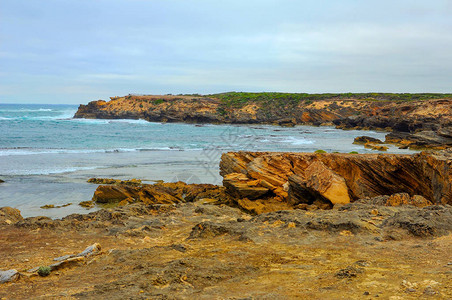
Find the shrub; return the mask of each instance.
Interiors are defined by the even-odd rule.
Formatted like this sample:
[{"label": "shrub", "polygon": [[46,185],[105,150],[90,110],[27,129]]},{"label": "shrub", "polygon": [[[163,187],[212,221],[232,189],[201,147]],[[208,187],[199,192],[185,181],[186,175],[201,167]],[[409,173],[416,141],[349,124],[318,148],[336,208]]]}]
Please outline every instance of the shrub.
[{"label": "shrub", "polygon": [[328,153],[326,151],[319,149],[320,150],[317,150],[313,153]]},{"label": "shrub", "polygon": [[38,275],[44,277],[49,275],[51,271],[51,268],[48,266],[40,266],[37,271]]}]

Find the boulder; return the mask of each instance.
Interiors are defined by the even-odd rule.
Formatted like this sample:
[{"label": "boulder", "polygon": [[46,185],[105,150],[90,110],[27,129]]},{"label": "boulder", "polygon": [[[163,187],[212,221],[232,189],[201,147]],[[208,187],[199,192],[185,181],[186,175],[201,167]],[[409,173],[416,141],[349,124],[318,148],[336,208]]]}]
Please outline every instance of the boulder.
[{"label": "boulder", "polygon": [[279,122],[277,122],[279,126],[286,127],[294,127],[297,123],[295,119],[293,118],[287,118],[285,119],[281,119],[277,121]]},{"label": "boulder", "polygon": [[353,144],[362,144],[364,145],[368,143],[375,144],[380,144],[384,143],[380,140],[379,139],[367,136],[360,136],[355,138]]},{"label": "boulder", "polygon": [[289,202],[295,205],[302,203],[312,203],[316,200],[328,201],[334,204],[345,204],[350,202],[350,198],[348,194],[348,188],[344,179],[325,166],[321,161],[313,161],[304,171],[303,176],[295,175],[288,176],[289,190],[288,196]]},{"label": "boulder", "polygon": [[23,218],[21,215],[20,210],[14,208],[8,207],[1,207],[0,210],[0,225],[7,225],[16,223],[23,220]]}]

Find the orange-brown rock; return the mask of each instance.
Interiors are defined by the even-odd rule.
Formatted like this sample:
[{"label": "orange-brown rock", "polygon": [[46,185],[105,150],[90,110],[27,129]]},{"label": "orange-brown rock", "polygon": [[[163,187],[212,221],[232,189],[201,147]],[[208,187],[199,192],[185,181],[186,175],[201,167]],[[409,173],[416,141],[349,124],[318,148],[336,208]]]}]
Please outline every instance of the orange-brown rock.
[{"label": "orange-brown rock", "polygon": [[239,173],[232,173],[226,175],[223,181],[223,185],[231,196],[238,198],[242,198],[255,199],[260,198],[270,191],[267,187],[258,186],[261,180],[251,180],[243,174]]},{"label": "orange-brown rock", "polygon": [[387,151],[388,149],[388,147],[380,145],[378,145],[371,143],[365,143],[364,146],[366,148],[374,150],[383,151]]},{"label": "orange-brown rock", "polygon": [[253,183],[258,182],[256,186],[268,188],[270,195],[291,203],[311,203],[315,200],[327,200],[333,203],[344,203],[362,198],[406,192],[411,196],[420,195],[433,203],[452,204],[452,151],[442,151],[437,153],[421,153],[413,155],[379,154],[333,154],[294,153],[248,152],[232,152],[223,154],[220,165],[221,175],[225,177],[232,173],[240,173],[246,176]]},{"label": "orange-brown rock", "polygon": [[386,202],[386,206],[393,206],[410,205],[418,207],[423,207],[427,206],[432,205],[432,203],[424,197],[419,195],[415,195],[411,197],[408,193],[397,193],[390,196],[389,197]]},{"label": "orange-brown rock", "polygon": [[96,184],[120,184],[124,185],[137,186],[141,185],[142,181],[138,179],[124,180],[120,180],[108,178],[91,178],[86,182]]},{"label": "orange-brown rock", "polygon": [[275,198],[251,200],[246,198],[240,198],[235,200],[235,202],[241,209],[253,214],[258,214],[271,212],[276,211],[285,210],[289,210],[293,209],[293,206],[286,202],[281,201]]},{"label": "orange-brown rock", "polygon": [[205,198],[220,200],[227,197],[224,192],[225,188],[214,185],[206,184],[188,184],[181,182],[177,182],[174,183],[143,184],[139,186],[135,186],[126,184],[104,185],[100,185],[96,190],[93,197],[93,201],[100,203],[119,203],[119,205],[124,205],[135,202],[142,202],[148,204],[169,204],[183,202],[190,202]]},{"label": "orange-brown rock", "polygon": [[367,136],[360,136],[355,138],[353,144],[362,144],[364,145],[368,143],[375,144],[380,144],[384,143],[380,140],[379,139]]}]

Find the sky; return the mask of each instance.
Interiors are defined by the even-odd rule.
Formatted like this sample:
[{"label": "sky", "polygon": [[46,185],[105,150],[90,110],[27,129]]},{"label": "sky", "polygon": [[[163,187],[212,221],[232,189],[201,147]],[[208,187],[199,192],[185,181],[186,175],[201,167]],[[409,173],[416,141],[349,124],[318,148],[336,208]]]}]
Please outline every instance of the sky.
[{"label": "sky", "polygon": [[263,92],[267,91],[319,93],[338,92],[452,92],[452,0],[370,0],[366,1],[352,0],[260,0],[256,1],[164,0],[0,0],[0,103],[58,103],[77,104],[131,93],[142,94],[216,93],[231,91]]}]

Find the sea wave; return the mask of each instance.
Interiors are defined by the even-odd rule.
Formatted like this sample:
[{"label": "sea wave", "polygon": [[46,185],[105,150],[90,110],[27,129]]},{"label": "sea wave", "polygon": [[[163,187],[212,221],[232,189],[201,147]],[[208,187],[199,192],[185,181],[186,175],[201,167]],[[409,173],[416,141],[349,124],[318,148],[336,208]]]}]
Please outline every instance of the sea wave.
[{"label": "sea wave", "polygon": [[1,175],[6,176],[15,176],[36,175],[44,175],[61,174],[74,172],[78,171],[93,170],[98,169],[103,167],[101,166],[93,166],[89,167],[68,167],[58,168],[40,169],[18,170],[12,170]]},{"label": "sea wave", "polygon": [[289,143],[293,145],[305,145],[314,144],[315,142],[314,140],[310,140],[305,138],[298,138],[290,136],[282,140],[281,142],[285,143]]},{"label": "sea wave", "polygon": [[119,124],[123,123],[134,124],[144,124],[142,125],[156,124],[160,125],[162,123],[149,122],[145,120],[141,119],[136,120],[134,119],[95,119],[75,118],[70,118],[70,121],[81,123],[98,124]]},{"label": "sea wave", "polygon": [[163,147],[141,148],[123,148],[101,149],[58,149],[50,148],[42,149],[22,147],[12,148],[0,148],[0,157],[5,156],[37,155],[40,154],[81,154],[104,153],[117,153],[140,152],[163,151],[202,151],[207,149],[201,148],[189,148],[173,147]]},{"label": "sea wave", "polygon": [[11,121],[21,120],[24,121],[30,121],[37,120],[44,121],[48,120],[52,121],[57,120],[71,120],[75,113],[75,111],[61,111],[61,112],[51,115],[32,115],[10,116],[4,116],[0,117],[0,120]]},{"label": "sea wave", "polygon": [[0,113],[3,112],[13,112],[17,113],[28,112],[47,112],[54,111],[54,109],[47,108],[31,109],[19,108],[21,109],[0,109]]}]

